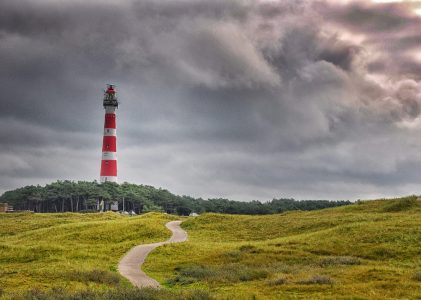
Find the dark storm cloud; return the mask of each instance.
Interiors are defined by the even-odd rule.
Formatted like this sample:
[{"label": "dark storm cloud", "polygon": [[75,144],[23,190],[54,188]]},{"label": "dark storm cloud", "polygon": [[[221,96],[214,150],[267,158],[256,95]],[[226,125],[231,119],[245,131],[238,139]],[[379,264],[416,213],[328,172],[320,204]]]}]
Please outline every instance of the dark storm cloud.
[{"label": "dark storm cloud", "polygon": [[352,69],[352,65],[355,60],[355,57],[359,55],[361,48],[355,45],[336,40],[337,39],[332,39],[332,41],[327,41],[325,45],[322,45],[318,58],[325,61],[329,62],[341,68],[346,71],[350,71]]},{"label": "dark storm cloud", "polygon": [[355,1],[347,4],[328,4],[324,2],[317,2],[314,6],[319,12],[323,13],[328,21],[333,23],[336,28],[339,27],[355,34],[364,36],[361,46],[366,49],[371,49],[371,54],[379,57],[372,62],[368,62],[370,71],[376,73],[387,73],[388,76],[399,77],[408,77],[421,80],[419,69],[420,59],[414,56],[421,49],[421,17],[415,14],[414,8],[421,6],[421,2],[385,3],[371,3],[368,1]]},{"label": "dark storm cloud", "polygon": [[[118,114],[120,179],[166,187],[178,193],[200,196],[223,196],[245,200],[287,196],[311,198],[360,197],[414,192],[418,188],[416,168],[421,161],[417,148],[421,144],[412,136],[421,126],[421,88],[417,71],[414,67],[420,37],[417,31],[421,20],[403,4],[374,4],[358,1],[340,5],[333,2],[286,1],[266,2],[242,1],[125,1],[118,4],[74,1],[3,1],[0,5],[0,78],[3,88],[0,105],[0,136],[2,140],[0,178],[2,190],[30,183],[43,183],[57,179],[96,179],[98,174],[102,125],[101,90],[107,82],[117,83],[121,105]],[[352,34],[365,35],[361,41],[349,38]]]},{"label": "dark storm cloud", "polygon": [[410,8],[407,4],[397,3],[371,3],[368,1],[356,1],[346,4],[334,4],[318,3],[322,7],[322,11],[328,12],[327,18],[340,24],[343,24],[352,29],[361,31],[365,33],[375,32],[379,33],[383,32],[398,31],[420,25],[420,20]]}]

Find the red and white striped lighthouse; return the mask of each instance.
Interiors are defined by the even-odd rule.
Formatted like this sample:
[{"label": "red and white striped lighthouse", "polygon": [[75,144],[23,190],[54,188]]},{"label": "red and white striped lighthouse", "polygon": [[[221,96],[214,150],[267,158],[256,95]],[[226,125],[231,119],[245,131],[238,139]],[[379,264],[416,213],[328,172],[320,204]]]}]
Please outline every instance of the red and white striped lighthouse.
[{"label": "red and white striped lighthouse", "polygon": [[100,182],[102,183],[108,181],[117,182],[117,155],[116,140],[116,114],[115,112],[118,107],[118,103],[117,99],[114,85],[108,84],[107,89],[104,94],[103,107],[104,105],[105,113],[104,132],[102,150],[102,156],[100,176]]}]

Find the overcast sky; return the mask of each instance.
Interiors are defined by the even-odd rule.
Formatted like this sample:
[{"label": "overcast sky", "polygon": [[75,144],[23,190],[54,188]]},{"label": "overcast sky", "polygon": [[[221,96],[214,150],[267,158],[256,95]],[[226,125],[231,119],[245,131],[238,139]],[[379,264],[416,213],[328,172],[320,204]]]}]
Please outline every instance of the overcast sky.
[{"label": "overcast sky", "polygon": [[0,0],[0,192],[29,184],[43,184],[58,180],[99,180],[103,123],[102,97],[106,83],[116,83],[120,105],[117,116],[119,180],[162,187],[175,193],[204,197],[225,197],[243,201],[290,197],[298,199],[360,199],[421,193],[421,1],[314,1],[164,0],[148,1]]}]

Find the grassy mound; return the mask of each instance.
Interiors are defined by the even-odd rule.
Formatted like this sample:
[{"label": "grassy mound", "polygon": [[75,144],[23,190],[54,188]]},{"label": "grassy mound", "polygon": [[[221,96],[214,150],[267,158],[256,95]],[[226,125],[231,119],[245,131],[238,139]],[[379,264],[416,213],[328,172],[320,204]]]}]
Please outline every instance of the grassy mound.
[{"label": "grassy mound", "polygon": [[186,220],[182,225],[189,233],[188,243],[167,245],[159,248],[151,254],[145,266],[147,273],[156,278],[171,290],[205,288],[218,298],[250,299],[254,297],[261,299],[414,299],[421,297],[421,283],[419,279],[421,271],[421,202],[415,196],[398,199],[359,202],[355,205],[309,212],[290,212],[278,215],[258,216],[248,216],[208,214]]},{"label": "grassy mound", "polygon": [[47,290],[53,287],[61,287],[73,290],[108,290],[130,285],[116,271],[116,267],[120,258],[134,245],[165,240],[170,237],[170,231],[165,228],[164,224],[176,218],[168,215],[151,213],[142,216],[128,217],[113,213],[83,214],[70,213],[58,214],[0,214],[0,288],[6,297],[10,292],[33,290],[39,291]]},{"label": "grassy mound", "polygon": [[163,225],[176,217],[152,213],[135,217],[127,217],[112,213],[94,214],[0,214],[0,294],[6,299],[240,299],[421,299],[421,201],[414,196],[399,199],[359,202],[354,205],[308,212],[290,212],[276,215],[256,216],[209,214],[187,219],[182,225],[189,233],[189,241],[185,243],[169,244],[158,248],[151,253],[144,267],[147,273],[161,282],[167,288],[158,290],[140,290],[132,288],[116,271],[116,266],[120,258],[134,245],[164,240],[171,234]]}]

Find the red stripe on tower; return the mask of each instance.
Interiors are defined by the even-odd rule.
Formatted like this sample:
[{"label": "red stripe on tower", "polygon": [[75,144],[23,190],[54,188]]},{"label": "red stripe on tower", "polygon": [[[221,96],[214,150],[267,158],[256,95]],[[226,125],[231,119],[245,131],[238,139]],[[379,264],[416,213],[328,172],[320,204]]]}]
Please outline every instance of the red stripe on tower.
[{"label": "red stripe on tower", "polygon": [[104,128],[116,128],[116,117],[115,113],[106,113],[105,116]]},{"label": "red stripe on tower", "polygon": [[104,136],[103,139],[103,146],[102,151],[105,152],[116,152],[116,136]]},{"label": "red stripe on tower", "polygon": [[100,176],[100,182],[107,182],[105,181],[117,182],[117,157],[116,153],[117,149],[116,143],[117,139],[116,132],[116,115],[115,111],[118,107],[118,101],[117,101],[115,89],[113,85],[107,85],[107,89],[104,94],[103,104],[105,111],[104,132],[102,150],[102,156]]}]

